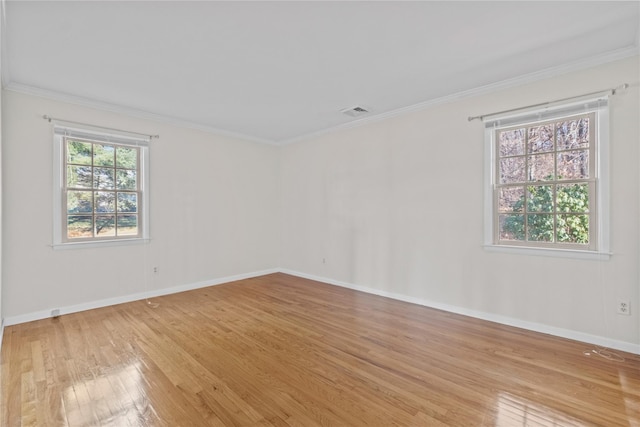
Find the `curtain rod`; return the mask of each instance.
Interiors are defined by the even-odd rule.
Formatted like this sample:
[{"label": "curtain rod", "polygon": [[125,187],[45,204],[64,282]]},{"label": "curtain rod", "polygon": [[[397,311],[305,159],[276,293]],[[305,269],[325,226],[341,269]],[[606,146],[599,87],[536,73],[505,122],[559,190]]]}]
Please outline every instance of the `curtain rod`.
[{"label": "curtain rod", "polygon": [[547,102],[506,110],[478,116],[469,116],[467,121],[472,121],[478,119],[483,120],[488,117],[513,112],[519,111],[527,109],[546,106],[560,102],[568,101],[590,96],[608,93],[614,96],[618,90],[623,90],[629,87],[629,83],[625,83],[617,87],[599,91],[576,96],[574,96]]},{"label": "curtain rod", "polygon": [[145,136],[151,139],[155,138],[158,139],[160,135],[154,135],[136,132],[125,130],[100,126],[79,122],[60,119],[49,116],[45,114],[41,117],[51,123],[53,121],[59,121],[57,122],[72,124],[90,127],[109,131],[113,131],[127,133],[136,135]]}]

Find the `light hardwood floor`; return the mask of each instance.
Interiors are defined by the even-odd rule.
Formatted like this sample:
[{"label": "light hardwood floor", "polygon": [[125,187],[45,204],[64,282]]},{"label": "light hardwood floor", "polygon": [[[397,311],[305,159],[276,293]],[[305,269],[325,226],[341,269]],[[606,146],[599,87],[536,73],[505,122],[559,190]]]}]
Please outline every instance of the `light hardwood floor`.
[{"label": "light hardwood floor", "polygon": [[608,360],[595,354],[585,355],[593,346],[374,296],[282,274],[275,274],[153,299],[155,308],[141,301],[6,327],[1,356],[2,425],[73,426],[458,426],[640,426],[640,356],[617,352],[625,361]]}]

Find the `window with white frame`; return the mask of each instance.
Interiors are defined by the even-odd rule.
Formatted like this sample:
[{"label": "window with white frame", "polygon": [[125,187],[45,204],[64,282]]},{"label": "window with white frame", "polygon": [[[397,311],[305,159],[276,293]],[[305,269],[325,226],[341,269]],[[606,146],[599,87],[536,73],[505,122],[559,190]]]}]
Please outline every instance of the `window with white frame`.
[{"label": "window with white frame", "polygon": [[546,251],[561,250],[577,253],[606,253],[608,249],[608,190],[607,186],[608,108],[606,99],[593,99],[575,104],[558,106],[554,108],[486,121],[488,189],[485,199],[487,217],[485,221],[486,246],[509,248],[527,248]]},{"label": "window with white frame", "polygon": [[54,159],[54,183],[56,193],[54,199],[54,245],[140,240],[148,238],[148,138],[138,136],[103,132],[93,129],[54,125],[55,154]]}]

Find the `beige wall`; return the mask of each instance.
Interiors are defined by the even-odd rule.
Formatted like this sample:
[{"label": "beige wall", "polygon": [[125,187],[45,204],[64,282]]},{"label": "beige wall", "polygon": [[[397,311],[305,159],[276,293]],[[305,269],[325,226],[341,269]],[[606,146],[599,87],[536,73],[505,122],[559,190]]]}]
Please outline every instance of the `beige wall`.
[{"label": "beige wall", "polygon": [[[34,314],[37,318],[55,308],[74,306],[131,295],[212,281],[216,279],[262,271],[277,266],[278,215],[277,147],[217,136],[207,133],[128,117],[5,90],[3,116],[4,156],[3,160],[4,190],[4,252],[3,291],[5,318]],[[149,244],[85,249],[52,250],[52,126],[41,117],[45,114],[59,118],[115,128],[161,135],[152,141],[150,151],[150,218],[151,240]],[[157,275],[151,272],[155,265],[160,269]]]},{"label": "beige wall", "polygon": [[[549,331],[575,332],[577,338],[604,337],[632,350],[640,349],[639,247],[639,134],[638,57],[454,102],[357,128],[335,132],[283,147],[281,165],[283,234],[281,268],[375,292],[508,322]],[[618,86],[626,81],[632,87],[611,99],[611,232],[612,256],[609,262],[496,253],[483,251],[483,124],[478,121],[468,122],[467,117],[572,96]],[[632,317],[615,313],[618,296],[632,301]]]}]

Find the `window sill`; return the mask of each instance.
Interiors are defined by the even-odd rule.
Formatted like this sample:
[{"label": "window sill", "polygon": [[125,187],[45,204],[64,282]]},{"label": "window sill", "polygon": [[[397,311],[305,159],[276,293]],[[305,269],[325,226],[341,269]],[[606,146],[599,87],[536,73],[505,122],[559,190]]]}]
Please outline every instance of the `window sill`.
[{"label": "window sill", "polygon": [[150,238],[135,238],[133,239],[117,239],[111,240],[91,241],[53,244],[52,247],[55,250],[66,250],[81,249],[94,248],[118,246],[125,246],[143,244],[150,242]]},{"label": "window sill", "polygon": [[586,251],[583,250],[569,249],[538,248],[502,245],[485,244],[483,247],[486,251],[493,252],[514,254],[534,256],[541,256],[567,258],[589,260],[608,261],[613,253],[608,252]]}]

